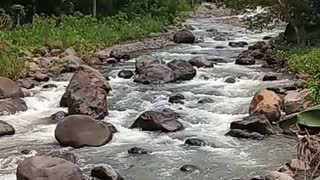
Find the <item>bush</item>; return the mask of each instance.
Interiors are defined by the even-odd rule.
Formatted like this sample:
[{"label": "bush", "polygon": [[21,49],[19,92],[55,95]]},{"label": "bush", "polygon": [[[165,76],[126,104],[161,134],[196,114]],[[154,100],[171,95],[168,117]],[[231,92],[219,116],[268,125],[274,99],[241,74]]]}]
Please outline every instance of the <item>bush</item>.
[{"label": "bush", "polygon": [[8,77],[13,79],[15,80],[20,78],[24,76],[27,69],[24,60],[23,60],[17,56],[18,53],[10,51],[8,52],[4,52],[0,51],[0,76]]}]

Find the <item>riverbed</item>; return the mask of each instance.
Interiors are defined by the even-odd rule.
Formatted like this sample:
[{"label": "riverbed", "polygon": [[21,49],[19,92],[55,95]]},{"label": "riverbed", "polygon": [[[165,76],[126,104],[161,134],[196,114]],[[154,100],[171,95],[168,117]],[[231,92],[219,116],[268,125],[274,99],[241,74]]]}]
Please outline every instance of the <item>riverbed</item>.
[{"label": "riverbed", "polygon": [[[269,82],[261,81],[264,75],[270,73],[271,70],[262,69],[260,64],[249,66],[238,66],[234,62],[238,54],[247,48],[233,48],[228,46],[229,41],[245,41],[252,44],[266,36],[276,36],[283,28],[257,33],[225,23],[224,19],[231,17],[221,17],[217,18],[190,18],[184,23],[195,28],[193,32],[198,39],[204,39],[201,43],[176,45],[160,49],[134,53],[134,56],[151,55],[166,61],[177,59],[189,60],[194,57],[202,56],[223,59],[224,63],[217,63],[214,68],[197,68],[197,75],[193,80],[175,83],[152,85],[143,85],[134,83],[132,79],[121,79],[117,75],[121,69],[135,70],[135,58],[115,66],[104,64],[95,67],[103,73],[109,75],[112,90],[108,96],[109,110],[109,116],[104,120],[113,124],[118,130],[111,143],[101,147],[74,149],[60,147],[54,137],[55,124],[50,124],[47,118],[52,114],[65,109],[59,107],[59,102],[69,81],[51,81],[47,83],[56,84],[58,88],[44,89],[40,86],[27,91],[32,95],[24,99],[29,107],[28,111],[8,116],[2,116],[1,120],[6,121],[15,127],[16,131],[15,136],[0,137],[0,180],[14,180],[16,167],[19,161],[29,156],[45,154],[57,150],[73,152],[79,157],[79,165],[86,174],[95,164],[107,163],[118,169],[121,175],[127,179],[138,180],[227,180],[241,178],[245,179],[257,175],[262,175],[279,166],[294,155],[293,139],[275,135],[267,138],[262,141],[242,140],[225,136],[229,129],[232,121],[239,120],[248,115],[249,104],[255,92],[261,89],[291,82],[286,79]],[[141,113],[148,110],[155,110],[169,108],[183,116],[180,120],[185,127],[183,131],[172,133],[145,132],[129,128]],[[184,141],[191,137],[198,138],[207,141],[207,146],[194,148],[184,146]],[[126,151],[133,147],[139,147],[151,150],[152,154],[137,156],[130,156]],[[182,93],[186,98],[183,104],[172,104],[168,102],[168,97],[176,93]],[[178,169],[184,164],[192,164],[199,168],[201,172],[188,173],[182,172]],[[214,41],[214,35],[209,30],[213,28],[230,39],[226,41]],[[214,102],[202,104],[197,102],[204,98],[211,98]],[[236,83],[231,84],[224,82],[229,77],[236,78]],[[32,150],[31,155],[23,155],[19,152],[25,149]],[[67,77],[71,78],[71,74]]]}]

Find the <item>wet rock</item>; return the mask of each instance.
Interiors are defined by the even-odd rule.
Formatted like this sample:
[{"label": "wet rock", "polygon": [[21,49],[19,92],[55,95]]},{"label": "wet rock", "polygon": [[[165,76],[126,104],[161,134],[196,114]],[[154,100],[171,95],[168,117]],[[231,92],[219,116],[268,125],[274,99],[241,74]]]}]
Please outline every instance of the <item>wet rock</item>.
[{"label": "wet rock", "polygon": [[17,86],[20,86],[21,88],[30,89],[31,89],[35,87],[35,82],[30,79],[20,79],[15,82],[19,85]]},{"label": "wet rock", "polygon": [[175,75],[172,69],[171,69],[167,66],[163,64],[150,64],[139,69],[139,74],[134,78],[134,82],[136,82],[146,84],[158,84],[171,82],[175,81]]},{"label": "wet rock", "polygon": [[213,62],[209,61],[204,57],[196,57],[196,58],[189,60],[189,63],[193,66],[199,67],[197,68],[204,67],[209,68],[214,67],[214,66]]},{"label": "wet rock", "polygon": [[29,72],[34,73],[40,70],[40,68],[38,64],[34,62],[29,62],[27,65],[27,66],[29,70]]},{"label": "wet rock", "polygon": [[24,149],[19,152],[22,154],[27,155],[31,154],[32,150],[30,149]]},{"label": "wet rock", "polygon": [[278,75],[272,74],[268,74],[263,77],[263,81],[276,81],[278,77],[276,76]]},{"label": "wet rock", "polygon": [[254,59],[250,57],[244,57],[240,58],[237,58],[235,62],[235,64],[242,65],[254,65],[256,63],[255,59]]},{"label": "wet rock", "polygon": [[17,169],[17,180],[54,180],[67,180],[65,179],[72,180],[80,180],[82,179],[82,175],[80,169],[74,164],[70,162],[60,158],[55,158],[40,156],[36,156],[27,159],[20,163]]},{"label": "wet rock", "polygon": [[261,134],[256,132],[249,132],[239,129],[232,129],[225,135],[238,138],[250,139],[257,140],[262,140],[264,139],[264,135]]},{"label": "wet rock", "polygon": [[50,118],[51,122],[54,123],[58,123],[62,121],[68,114],[67,113],[63,111],[60,111],[56,113],[51,115]]},{"label": "wet rock", "polygon": [[7,99],[4,99],[0,100],[0,115],[5,115],[14,114],[18,112],[26,111],[28,108],[26,103],[23,99],[17,98],[11,98]]},{"label": "wet rock", "polygon": [[199,104],[214,103],[214,100],[210,98],[206,97],[208,98],[204,98],[198,101]]},{"label": "wet rock", "polygon": [[162,112],[163,112],[176,119],[182,118],[181,117],[181,115],[180,114],[176,112],[171,109],[167,108],[163,109]]},{"label": "wet rock", "polygon": [[271,56],[267,56],[263,59],[267,62],[267,64],[270,66],[278,64],[278,61],[275,57]]},{"label": "wet rock", "polygon": [[0,120],[0,137],[2,136],[11,135],[15,134],[15,130],[13,126],[12,126],[6,122]]},{"label": "wet rock", "polygon": [[140,73],[140,69],[143,67],[153,64],[166,64],[165,61],[163,61],[154,57],[150,55],[143,55],[139,57],[138,57],[135,63],[136,73],[138,74]]},{"label": "wet rock", "polygon": [[266,116],[267,119],[272,122],[275,122],[279,120],[281,115],[280,109],[282,108],[282,101],[280,97],[275,93],[273,91],[265,90],[261,90],[256,93],[253,98],[250,104],[249,111],[250,116],[258,115],[262,115]]},{"label": "wet rock", "polygon": [[284,110],[287,115],[302,111],[303,110],[306,108],[306,99],[309,93],[305,91],[301,93],[302,92],[293,91],[289,91],[285,97],[284,98]]},{"label": "wet rock", "polygon": [[68,114],[81,114],[88,115],[96,119],[102,119],[108,115],[107,96],[111,88],[106,79],[102,74],[90,67],[82,64],[74,74],[60,102],[60,107],[68,107]]},{"label": "wet rock", "polygon": [[168,102],[172,103],[183,104],[185,103],[183,101],[181,101],[185,99],[184,95],[180,94],[175,94],[177,95],[170,96]]},{"label": "wet rock", "polygon": [[264,35],[263,40],[269,40],[273,38],[270,36],[265,36]]},{"label": "wet rock", "polygon": [[129,70],[121,70],[118,74],[118,76],[124,79],[129,79],[134,76],[134,75],[133,71]]},{"label": "wet rock", "polygon": [[248,45],[248,43],[244,41],[239,41],[241,42],[229,42],[229,46],[232,47],[244,47]]},{"label": "wet rock", "polygon": [[306,171],[311,169],[311,167],[307,164],[309,163],[296,159],[292,159],[290,163],[288,163],[288,166],[294,171]]},{"label": "wet rock", "polygon": [[57,88],[57,85],[53,84],[45,84],[45,86],[44,84],[42,88],[45,89]]},{"label": "wet rock", "polygon": [[195,41],[195,37],[189,30],[185,29],[181,30],[180,30],[174,35],[173,40],[176,43],[194,43]]},{"label": "wet rock", "polygon": [[263,58],[265,54],[260,50],[255,50],[250,52],[250,56],[254,57],[256,59],[262,59]]},{"label": "wet rock", "polygon": [[223,46],[217,46],[214,48],[219,49],[225,49],[227,47]]},{"label": "wet rock", "polygon": [[102,146],[108,143],[112,140],[113,134],[107,126],[103,122],[95,120],[89,116],[85,115],[71,115],[66,117],[63,121],[59,122],[55,130],[55,136],[57,140],[61,146],[70,146],[74,148],[79,148],[87,146],[92,147],[97,147]]},{"label": "wet rock", "polygon": [[272,91],[276,93],[277,94],[284,95],[288,92],[283,88],[279,87],[269,87],[265,89],[271,91]]},{"label": "wet rock", "polygon": [[109,130],[113,133],[117,133],[118,131],[114,125],[110,123],[104,121],[100,121],[108,128],[109,128]]},{"label": "wet rock", "polygon": [[137,147],[134,147],[128,150],[128,154],[135,155],[149,154],[149,151],[145,149]]},{"label": "wet rock", "polygon": [[226,37],[221,36],[217,36],[213,39],[216,41],[225,41],[230,40]]},{"label": "wet rock", "polygon": [[218,30],[214,28],[209,28],[211,29],[207,29],[206,31],[214,34],[218,34]]},{"label": "wet rock", "polygon": [[13,98],[24,97],[24,95],[22,91],[16,82],[15,82],[10,79],[4,77],[0,77],[0,99]]},{"label": "wet rock", "polygon": [[203,140],[196,138],[189,138],[191,139],[187,139],[184,144],[186,145],[193,146],[206,146],[207,143]]},{"label": "wet rock", "polygon": [[225,80],[226,83],[230,83],[231,84],[236,83],[236,82],[235,78],[230,77]]},{"label": "wet rock", "polygon": [[225,59],[221,58],[210,58],[212,59],[208,59],[208,61],[211,61],[215,63],[227,63],[229,62]]},{"label": "wet rock", "polygon": [[237,129],[244,130],[248,132],[256,132],[260,134],[265,135],[274,134],[274,131],[272,130],[272,126],[268,120],[265,116],[250,116],[252,117],[247,117],[242,120],[238,121],[235,121],[231,123],[230,129]]},{"label": "wet rock", "polygon": [[273,171],[271,172],[267,175],[265,179],[268,180],[294,180],[290,175],[283,173],[275,171]]},{"label": "wet rock", "polygon": [[91,172],[91,176],[100,180],[124,180],[119,174],[111,165],[105,164],[98,164]]},{"label": "wet rock", "polygon": [[139,128],[143,130],[144,131],[156,131],[169,132],[173,132],[178,131],[183,129],[183,125],[177,120],[173,117],[163,112],[150,111],[146,111],[138,117],[138,118],[134,123],[131,128]]},{"label": "wet rock", "polygon": [[77,156],[73,153],[69,152],[57,151],[53,151],[49,153],[48,153],[47,157],[48,156],[55,158],[60,158],[68,161],[74,163],[72,164],[76,164],[78,160]]},{"label": "wet rock", "polygon": [[259,41],[257,42],[253,45],[248,47],[249,50],[262,50],[266,48],[267,47],[267,43],[263,41]]},{"label": "wet rock", "polygon": [[177,80],[189,80],[193,79],[196,75],[197,71],[194,68],[189,62],[182,60],[173,60],[167,64],[169,68],[173,70],[174,73]]},{"label": "wet rock", "polygon": [[118,63],[118,60],[115,58],[112,57],[108,58],[105,60],[107,64],[114,64]]},{"label": "wet rock", "polygon": [[190,172],[199,171],[199,168],[193,165],[182,165],[184,166],[180,167],[180,171],[186,172]]}]

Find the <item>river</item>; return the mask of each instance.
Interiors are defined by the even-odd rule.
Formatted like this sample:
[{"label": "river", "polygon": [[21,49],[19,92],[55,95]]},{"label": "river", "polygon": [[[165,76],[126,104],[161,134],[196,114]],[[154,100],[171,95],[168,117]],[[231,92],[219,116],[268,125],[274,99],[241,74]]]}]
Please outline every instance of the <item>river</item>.
[{"label": "river", "polygon": [[[89,172],[94,165],[100,163],[107,163],[119,170],[120,174],[127,179],[138,180],[227,180],[241,178],[245,179],[257,175],[262,175],[279,166],[294,155],[293,140],[282,136],[271,136],[262,141],[241,140],[223,135],[228,132],[231,122],[247,116],[248,107],[254,93],[260,89],[272,86],[291,82],[285,79],[269,82],[263,82],[262,78],[269,71],[261,69],[261,64],[250,66],[239,66],[234,63],[235,57],[246,48],[234,48],[228,47],[229,41],[215,41],[206,30],[214,28],[226,34],[231,41],[247,41],[250,45],[267,35],[276,36],[282,28],[256,33],[224,23],[223,18],[195,18],[187,19],[186,24],[191,25],[196,29],[192,31],[196,36],[204,38],[204,42],[190,45],[176,45],[157,50],[135,53],[136,56],[149,54],[168,61],[175,59],[190,59],[196,56],[203,56],[226,59],[227,63],[219,63],[213,68],[198,68],[196,77],[190,81],[152,86],[134,83],[132,79],[125,80],[116,76],[121,69],[134,69],[135,58],[115,67],[100,65],[96,67],[103,72],[109,73],[112,90],[108,98],[109,108],[109,115],[105,120],[115,125],[119,132],[115,134],[112,142],[102,147],[74,149],[60,147],[54,137],[54,130],[56,125],[48,123],[46,118],[58,111],[67,109],[59,108],[59,101],[69,81],[50,81],[49,83],[57,85],[57,88],[43,90],[40,86],[29,90],[32,96],[24,98],[30,110],[14,115],[0,117],[14,126],[16,130],[15,136],[0,137],[0,180],[14,180],[17,163],[29,155],[22,155],[20,151],[26,149],[33,149],[32,154],[44,154],[54,150],[69,151],[79,155],[79,164],[84,172]],[[138,115],[147,110],[161,109],[169,108],[179,113],[182,117],[181,121],[185,127],[183,131],[172,133],[165,133],[145,132],[135,129],[129,129]],[[194,137],[202,139],[208,142],[208,146],[197,148],[184,147],[185,138]],[[129,156],[127,150],[133,147],[142,147],[152,151],[150,155]],[[169,96],[175,93],[181,93],[186,97],[185,104],[172,104],[168,103]],[[179,168],[186,164],[191,164],[199,167],[200,172],[190,173],[181,172]],[[212,98],[215,103],[198,104],[198,101],[203,98]],[[227,77],[236,77],[237,83],[229,84],[224,82]],[[220,45],[226,48],[215,48]]]}]

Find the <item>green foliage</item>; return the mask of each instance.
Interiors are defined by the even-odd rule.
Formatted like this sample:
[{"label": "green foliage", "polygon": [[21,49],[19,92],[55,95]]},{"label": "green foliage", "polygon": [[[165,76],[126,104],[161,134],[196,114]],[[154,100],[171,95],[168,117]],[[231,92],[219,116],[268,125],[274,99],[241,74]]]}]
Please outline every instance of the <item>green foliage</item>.
[{"label": "green foliage", "polygon": [[25,61],[22,59],[18,57],[17,52],[12,51],[6,52],[2,52],[1,50],[0,55],[0,76],[8,77],[13,79],[17,79],[23,77],[25,74],[27,69],[26,68]]},{"label": "green foliage", "polygon": [[281,128],[289,128],[295,125],[302,125],[308,127],[320,127],[320,105],[313,107],[297,114],[295,114],[288,118],[280,122],[279,124]]}]

